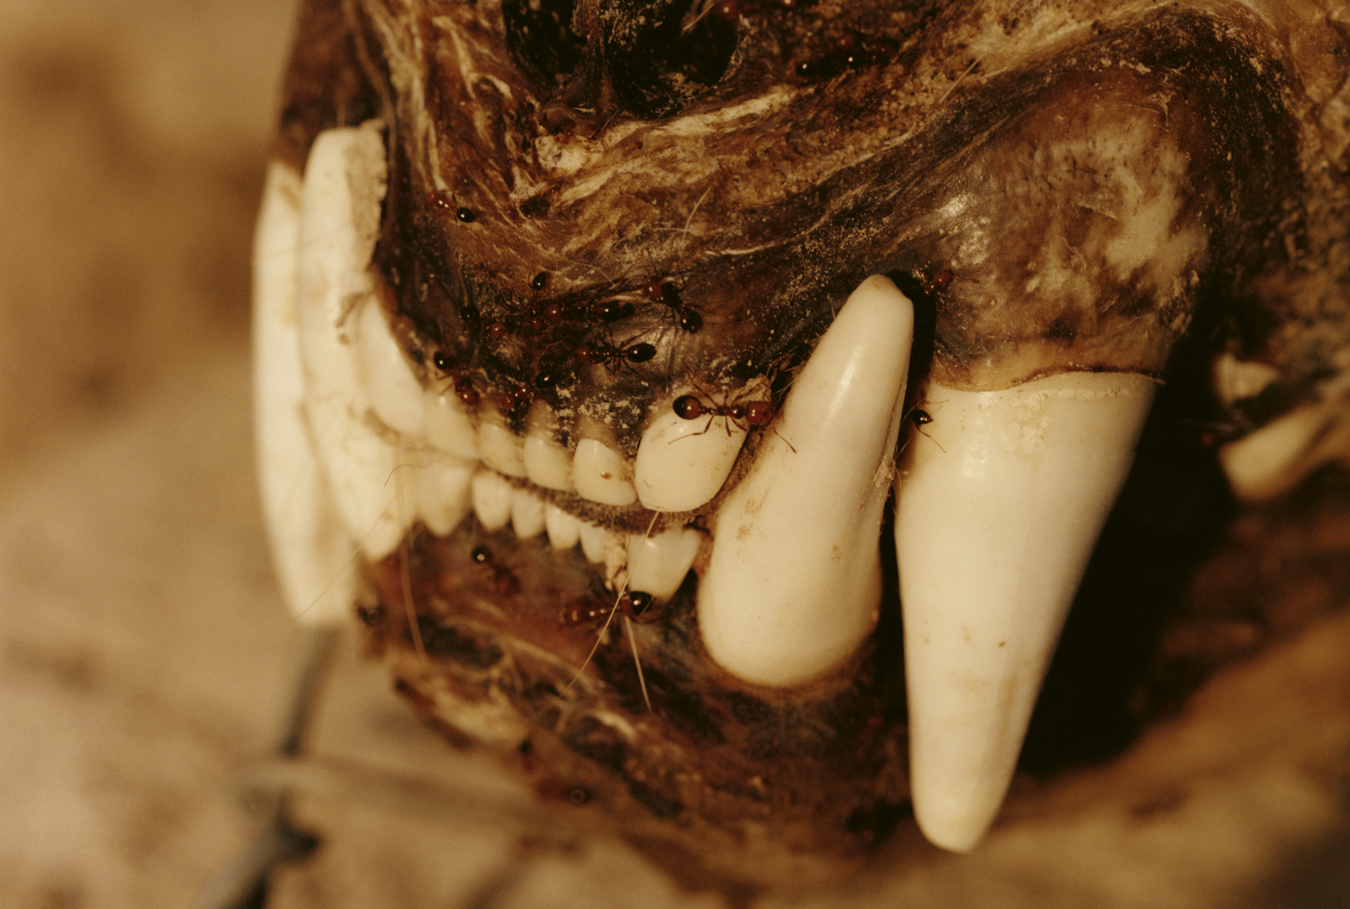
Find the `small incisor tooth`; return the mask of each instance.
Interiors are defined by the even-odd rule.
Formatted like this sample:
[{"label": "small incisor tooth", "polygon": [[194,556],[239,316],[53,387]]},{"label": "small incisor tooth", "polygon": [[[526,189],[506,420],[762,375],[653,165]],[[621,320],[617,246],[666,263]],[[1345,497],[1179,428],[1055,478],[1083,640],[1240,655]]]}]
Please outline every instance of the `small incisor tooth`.
[{"label": "small incisor tooth", "polygon": [[523,478],[527,476],[523,455],[523,440],[506,426],[486,418],[479,427],[478,440],[482,462],[490,468],[508,476]]},{"label": "small incisor tooth", "polygon": [[426,437],[429,444],[438,450],[467,461],[479,461],[480,457],[477,432],[465,407],[451,391],[428,390],[424,398],[424,416]]},{"label": "small incisor tooth", "polygon": [[700,632],[711,658],[728,672],[752,683],[779,686],[802,684],[848,661],[875,626],[881,591],[881,570],[877,541],[890,484],[913,335],[913,306],[888,278],[873,275],[851,294],[794,382],[775,430],[766,435],[747,476],[730,492],[718,512],[712,554],[700,582],[697,603]]},{"label": "small incisor tooth", "polygon": [[649,593],[658,600],[667,600],[676,593],[697,556],[702,538],[697,531],[676,527],[652,536],[630,535],[628,539],[627,564],[629,575],[628,583],[631,590]]},{"label": "small incisor tooth", "polygon": [[551,502],[544,506],[545,525],[551,546],[558,550],[567,550],[577,545],[579,541],[581,524],[578,518],[566,512]]},{"label": "small incisor tooth", "polygon": [[508,481],[493,471],[480,469],[474,476],[471,485],[471,497],[474,510],[481,525],[488,531],[498,530],[510,523],[514,488]]},{"label": "small incisor tooth", "polygon": [[747,434],[747,428],[724,417],[703,416],[690,420],[681,418],[669,403],[665,403],[663,412],[653,419],[645,431],[637,453],[634,470],[634,482],[638,498],[646,508],[664,512],[692,511],[706,503],[721,489],[735,462]]},{"label": "small incisor tooth", "polygon": [[478,466],[474,463],[443,458],[416,468],[416,497],[418,512],[427,528],[436,536],[443,537],[452,532],[468,515],[472,506],[470,493],[471,483]]},{"label": "small incisor tooth", "polygon": [[573,483],[578,494],[596,503],[621,507],[633,504],[637,499],[637,494],[631,482],[627,478],[627,467],[623,455],[596,439],[582,439],[578,443],[573,462]]},{"label": "small incisor tooth", "polygon": [[902,603],[909,712],[913,803],[918,824],[932,843],[954,851],[971,850],[993,821],[1007,789],[1041,682],[1095,541],[1129,469],[1152,398],[1155,383],[1138,375],[1070,373],[1035,380],[1003,391],[977,392],[930,386],[926,393],[933,420],[911,436],[897,487],[896,539]]},{"label": "small incisor tooth", "polygon": [[523,452],[523,459],[526,475],[531,482],[545,488],[569,492],[572,486],[571,475],[573,455],[547,435],[532,432],[525,437]]},{"label": "small incisor tooth", "polygon": [[511,521],[517,537],[521,539],[531,539],[545,530],[544,502],[524,489],[515,489],[512,496],[511,511]]}]

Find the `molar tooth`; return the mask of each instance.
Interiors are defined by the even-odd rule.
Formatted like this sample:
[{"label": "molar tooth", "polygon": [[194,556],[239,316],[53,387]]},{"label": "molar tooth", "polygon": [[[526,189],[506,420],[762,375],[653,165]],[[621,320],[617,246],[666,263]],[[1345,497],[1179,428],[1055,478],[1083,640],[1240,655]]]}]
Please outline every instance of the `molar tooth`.
[{"label": "molar tooth", "polygon": [[366,300],[357,319],[356,352],[362,380],[376,415],[389,427],[413,439],[422,439],[425,428],[424,391],[414,375],[393,335],[378,299],[372,294]]},{"label": "molar tooth", "polygon": [[649,593],[658,600],[667,600],[678,590],[698,553],[702,537],[697,531],[676,527],[653,536],[630,535],[628,539],[627,562],[630,589]]},{"label": "molar tooth", "polygon": [[554,549],[563,550],[571,549],[579,542],[581,522],[574,516],[551,503],[547,503],[544,508],[545,526],[551,544]]},{"label": "molar tooth", "polygon": [[845,662],[874,628],[882,587],[877,539],[890,486],[913,333],[913,308],[908,299],[885,277],[867,278],[848,299],[792,386],[775,432],[767,434],[750,472],[727,497],[717,516],[713,552],[698,591],[698,619],[703,640],[714,661],[736,676],[758,684],[786,686],[805,682]]},{"label": "molar tooth", "polygon": [[647,427],[639,446],[634,469],[636,492],[644,507],[658,511],[675,512],[692,510],[706,503],[720,490],[731,470],[746,438],[747,428],[721,417],[682,419],[667,402],[663,412]]},{"label": "molar tooth", "polygon": [[443,537],[452,532],[468,515],[472,507],[470,489],[477,465],[470,462],[462,462],[451,459],[439,459],[417,468],[415,484],[418,513],[429,530],[436,536]]},{"label": "molar tooth", "polygon": [[371,402],[358,370],[352,335],[354,309],[372,301],[374,291],[370,269],[384,190],[384,144],[377,127],[327,130],[316,137],[306,168],[302,192],[298,272],[298,338],[307,391],[305,406],[313,445],[344,526],[371,559],[380,559],[392,551],[411,524],[410,509],[397,499],[403,478],[394,476],[399,454],[363,420]]},{"label": "molar tooth", "polygon": [[544,531],[545,521],[543,502],[534,495],[523,489],[513,489],[511,505],[511,521],[517,537],[521,539],[530,539]]},{"label": "molar tooth", "polygon": [[627,478],[627,466],[623,457],[619,452],[595,439],[582,439],[578,443],[573,462],[573,480],[577,493],[583,497],[598,503],[620,507],[630,505],[637,500],[637,494],[632,484]]},{"label": "molar tooth", "polygon": [[992,822],[1008,786],[1035,701],[1064,620],[1102,526],[1126,476],[1153,397],[1154,382],[1138,375],[1071,373],[1039,379],[1003,391],[971,392],[933,386],[925,392],[933,420],[911,436],[897,487],[896,541],[899,565],[909,706],[913,802],[919,826],[932,843],[958,852],[972,849]]},{"label": "molar tooth", "polygon": [[524,440],[523,459],[526,475],[532,482],[542,487],[562,491],[569,491],[571,487],[572,454],[565,448],[554,441],[550,436],[532,431]]},{"label": "molar tooth", "polygon": [[429,444],[441,451],[469,461],[480,461],[478,434],[464,406],[452,392],[428,390],[424,398],[424,414],[426,438]]},{"label": "molar tooth", "polygon": [[491,470],[479,470],[474,476],[471,483],[471,497],[474,510],[482,526],[489,531],[499,530],[507,525],[511,518],[514,487],[505,479]]},{"label": "molar tooth", "polygon": [[357,547],[338,520],[330,494],[322,480],[304,417],[305,381],[300,356],[297,304],[302,182],[299,175],[288,166],[276,161],[269,165],[254,253],[254,405],[259,477],[268,538],[283,596],[293,615],[308,623],[345,621],[359,585],[352,556]]},{"label": "molar tooth", "polygon": [[482,462],[502,474],[520,478],[526,477],[526,471],[523,455],[523,440],[503,424],[490,420],[484,420],[479,428],[478,439]]}]

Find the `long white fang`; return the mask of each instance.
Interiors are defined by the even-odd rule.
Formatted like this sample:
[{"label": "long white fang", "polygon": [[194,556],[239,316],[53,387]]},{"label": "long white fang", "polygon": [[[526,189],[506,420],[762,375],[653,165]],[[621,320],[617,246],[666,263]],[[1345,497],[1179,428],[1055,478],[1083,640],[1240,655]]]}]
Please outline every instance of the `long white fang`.
[{"label": "long white fang", "polygon": [[1064,620],[1102,526],[1126,476],[1153,397],[1154,382],[1136,375],[1072,373],[1052,376],[1002,391],[977,392],[930,386],[925,392],[932,421],[911,436],[897,486],[898,510],[895,527],[903,613],[910,728],[912,801],[919,825],[932,843],[957,852],[972,849],[988,829],[1006,793],[1032,710]]},{"label": "long white fang", "polygon": [[793,385],[776,428],[767,433],[751,471],[728,496],[718,514],[712,556],[699,588],[697,605],[701,636],[712,658],[725,670],[752,683],[781,686],[804,683],[844,663],[874,629],[881,590],[880,563],[876,542],[891,481],[913,335],[913,309],[909,300],[886,277],[874,276],[864,280],[845,303]]},{"label": "long white fang", "polygon": [[645,507],[658,511],[677,512],[695,509],[709,501],[721,489],[735,462],[747,434],[747,428],[723,417],[704,417],[688,420],[676,415],[670,402],[664,402],[662,413],[652,420],[643,435],[635,461],[634,482],[639,499]]},{"label": "long white fang", "polygon": [[573,462],[573,480],[577,493],[583,497],[598,503],[620,507],[630,505],[637,500],[637,494],[627,476],[627,466],[622,455],[614,449],[595,439],[582,439],[578,443]]},{"label": "long white fang", "polygon": [[362,380],[374,412],[386,425],[411,438],[421,440],[425,431],[424,393],[392,334],[382,307],[375,296],[371,295],[363,305],[358,318],[356,347]]},{"label": "long white fang", "polygon": [[404,478],[395,476],[399,453],[367,423],[370,400],[360,376],[353,343],[359,308],[373,300],[374,290],[371,265],[385,186],[384,143],[378,126],[370,124],[360,127],[321,132],[311,148],[302,189],[298,284],[299,343],[306,384],[306,408],[312,442],[342,522],[369,558],[380,559],[393,550],[411,523],[410,507],[396,495]]},{"label": "long white fang", "polygon": [[356,546],[338,520],[332,500],[321,478],[303,415],[305,384],[300,358],[297,306],[301,179],[290,166],[275,162],[269,165],[254,250],[254,406],[260,488],[269,541],[284,600],[293,614],[304,621],[333,622],[347,618],[356,591],[357,577],[352,557]]},{"label": "long white fang", "polygon": [[632,535],[628,537],[627,562],[629,589],[649,593],[659,600],[666,600],[673,596],[679,588],[697,555],[702,537],[697,531],[677,527],[652,536]]}]

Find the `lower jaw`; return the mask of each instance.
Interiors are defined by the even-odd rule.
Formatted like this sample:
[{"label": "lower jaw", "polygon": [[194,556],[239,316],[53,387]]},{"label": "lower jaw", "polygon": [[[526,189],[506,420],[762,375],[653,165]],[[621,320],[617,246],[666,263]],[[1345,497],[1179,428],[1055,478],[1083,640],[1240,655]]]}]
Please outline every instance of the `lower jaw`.
[{"label": "lower jaw", "polygon": [[[621,614],[582,625],[560,621],[560,604],[590,604],[602,615],[611,615],[616,598],[577,549],[558,552],[543,537],[519,541],[510,530],[486,531],[472,516],[443,538],[416,524],[397,551],[369,568],[377,601],[360,609],[374,651],[388,663],[403,694],[455,744],[486,749],[529,778],[558,823],[579,833],[615,835],[639,847],[685,887],[737,894],[835,887],[864,875],[894,875],[932,854],[913,822],[909,796],[903,653],[894,562],[884,559],[882,618],[872,639],[847,667],[812,686],[785,691],[742,683],[717,668],[702,647],[694,615],[696,576],[692,572],[655,624],[624,623]],[[1220,774],[1233,772],[1226,736],[1261,727],[1272,705],[1193,696],[1213,673],[1286,638],[1313,618],[1332,614],[1350,595],[1345,554],[1344,529],[1350,525],[1350,485],[1335,471],[1314,475],[1297,493],[1264,508],[1236,506],[1207,454],[1189,435],[1172,432],[1175,395],[1162,393],[1135,468],[1089,567],[1038,707],[1003,819],[1038,817],[1091,797],[1111,818],[1182,814],[1191,795],[1206,789],[1205,770],[1136,739],[1151,722],[1165,721],[1172,739],[1191,737],[1214,752]],[[1186,705],[1186,723],[1168,720]]]}]

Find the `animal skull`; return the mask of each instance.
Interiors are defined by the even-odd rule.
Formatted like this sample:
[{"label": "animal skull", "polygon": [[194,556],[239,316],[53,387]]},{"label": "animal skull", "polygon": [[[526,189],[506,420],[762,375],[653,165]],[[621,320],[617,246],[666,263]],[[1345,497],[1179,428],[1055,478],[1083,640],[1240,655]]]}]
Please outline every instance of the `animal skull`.
[{"label": "animal skull", "polygon": [[[1176,433],[1180,421],[1204,422],[1238,496],[1270,501],[1350,450],[1350,182],[1346,7],[1332,2],[845,3],[834,0],[478,0],[313,0],[304,7],[258,241],[257,343],[260,462],[273,547],[288,601],[303,621],[345,621],[355,607],[413,702],[451,731],[517,761],[544,795],[579,792],[610,810],[609,828],[644,843],[680,877],[729,888],[828,882],[856,866],[912,812],[930,841],[958,852],[974,847],[998,814],[1064,621],[1144,434],[1132,501],[1156,519],[1162,487],[1210,503],[1160,533],[1220,532],[1198,433]],[[1092,569],[1079,610],[1099,609],[1103,589],[1143,573],[1149,534],[1119,517],[1104,544],[1126,567]],[[1158,575],[1128,595],[1180,601],[1177,577]],[[1161,609],[1149,603],[1131,627],[1148,636]]]}]

